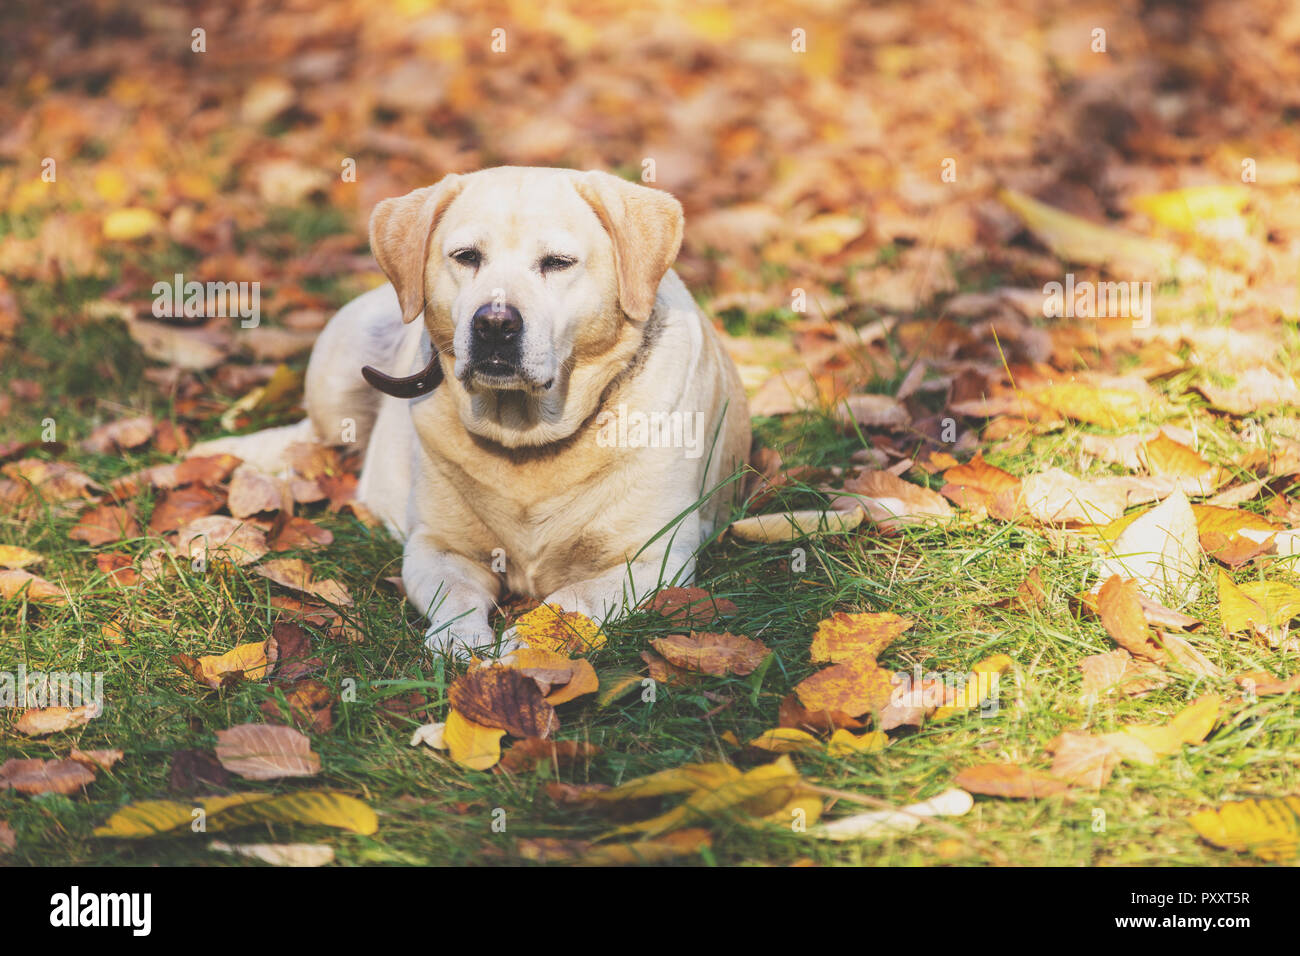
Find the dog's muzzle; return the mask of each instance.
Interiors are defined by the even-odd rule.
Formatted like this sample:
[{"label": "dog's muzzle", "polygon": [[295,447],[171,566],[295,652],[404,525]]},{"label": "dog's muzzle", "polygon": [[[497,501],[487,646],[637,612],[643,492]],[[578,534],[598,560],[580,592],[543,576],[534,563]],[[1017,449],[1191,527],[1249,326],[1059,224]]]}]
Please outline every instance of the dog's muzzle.
[{"label": "dog's muzzle", "polygon": [[493,303],[480,307],[471,318],[469,368],[472,373],[494,379],[514,378],[520,375],[521,343],[523,336],[523,319],[518,309],[512,305],[500,305]]}]

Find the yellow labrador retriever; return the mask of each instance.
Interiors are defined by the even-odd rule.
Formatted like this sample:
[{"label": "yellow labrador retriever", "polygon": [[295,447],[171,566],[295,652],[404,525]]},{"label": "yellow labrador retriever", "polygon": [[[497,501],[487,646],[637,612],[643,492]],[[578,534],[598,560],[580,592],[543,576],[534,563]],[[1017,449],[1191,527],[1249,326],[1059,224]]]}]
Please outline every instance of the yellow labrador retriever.
[{"label": "yellow labrador retriever", "polygon": [[488,614],[505,587],[602,621],[618,615],[663,582],[690,580],[696,552],[732,503],[740,482],[728,482],[748,455],[751,428],[740,376],[672,266],[684,233],[682,207],[671,195],[603,173],[543,168],[502,167],[456,176],[377,205],[370,222],[371,248],[391,283],[360,296],[334,315],[314,347],[306,377],[307,422],[197,446],[191,455],[227,451],[268,470],[278,469],[290,443],[307,440],[366,447],[357,497],[405,541],[403,579],[409,600],[428,618],[427,645],[462,653],[492,646]]}]

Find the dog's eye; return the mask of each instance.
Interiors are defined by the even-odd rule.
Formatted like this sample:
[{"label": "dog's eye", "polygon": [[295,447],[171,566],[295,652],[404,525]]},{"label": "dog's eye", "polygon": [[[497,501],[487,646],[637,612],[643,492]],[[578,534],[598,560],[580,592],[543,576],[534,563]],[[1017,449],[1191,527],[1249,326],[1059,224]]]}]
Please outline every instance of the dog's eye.
[{"label": "dog's eye", "polygon": [[451,254],[451,258],[461,265],[472,268],[477,268],[481,263],[481,255],[477,249],[462,249]]},{"label": "dog's eye", "polygon": [[542,258],[539,264],[540,270],[543,274],[565,270],[575,265],[577,260],[569,257],[556,255],[549,255]]}]

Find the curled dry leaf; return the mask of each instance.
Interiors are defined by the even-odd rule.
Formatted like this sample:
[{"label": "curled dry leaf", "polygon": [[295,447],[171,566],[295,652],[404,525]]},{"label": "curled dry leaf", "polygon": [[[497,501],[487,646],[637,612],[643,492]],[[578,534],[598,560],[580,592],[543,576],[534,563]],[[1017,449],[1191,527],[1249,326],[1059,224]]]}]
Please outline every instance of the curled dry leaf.
[{"label": "curled dry leaf", "polygon": [[672,635],[652,640],[653,647],[670,663],[685,670],[720,676],[728,674],[747,675],[753,672],[770,652],[763,643],[746,637],[729,633],[700,633],[692,632],[688,635]]},{"label": "curled dry leaf", "polygon": [[197,659],[184,654],[173,655],[172,660],[198,682],[214,689],[221,689],[243,680],[258,681],[266,677],[274,666],[276,658],[276,649],[272,641],[263,641],[240,644],[220,655],[203,656]]},{"label": "curled dry leaf", "polygon": [[154,420],[149,416],[138,416],[97,426],[81,444],[83,450],[100,454],[110,454],[120,450],[128,450],[138,448],[148,443],[154,434],[155,426]]},{"label": "curled dry leaf", "polygon": [[262,512],[279,512],[284,505],[284,493],[279,482],[251,464],[243,464],[236,469],[231,478],[228,490],[227,506],[234,518],[246,518]]},{"label": "curled dry leaf", "polygon": [[69,758],[93,770],[97,769],[106,771],[110,769],[125,756],[122,750],[116,749],[100,749],[85,751],[74,748],[71,752]]},{"label": "curled dry leaf", "polygon": [[727,599],[714,597],[704,589],[692,587],[667,587],[659,590],[646,606],[674,623],[686,625],[703,625],[711,623],[719,617],[732,615],[738,612],[737,604]]},{"label": "curled dry leaf", "polygon": [[908,524],[942,521],[952,516],[952,508],[942,495],[907,481],[885,471],[865,471],[845,481],[840,496],[835,499],[835,507],[855,501],[865,509],[869,517],[884,530],[891,531]]},{"label": "curled dry leaf", "polygon": [[140,536],[141,530],[133,513],[133,508],[114,505],[102,505],[89,511],[83,513],[77,525],[69,531],[69,538],[97,546]]},{"label": "curled dry leaf", "polygon": [[212,841],[209,845],[210,850],[251,858],[271,865],[299,867],[317,867],[326,865],[334,861],[334,849],[328,845],[299,843],[287,844],[229,844],[222,841]]},{"label": "curled dry leaf", "polygon": [[1140,603],[1137,585],[1132,581],[1113,574],[1102,586],[1098,594],[1098,612],[1104,626],[1116,643],[1136,657],[1157,663],[1164,662],[1166,655],[1148,626]]},{"label": "curled dry leaf", "polygon": [[354,602],[346,587],[334,579],[315,580],[314,572],[306,563],[299,559],[282,558],[268,561],[255,568],[255,572],[287,588],[319,598],[331,604],[342,606],[351,606]]},{"label": "curled dry leaf", "polygon": [[447,750],[447,745],[445,739],[445,722],[435,722],[419,726],[412,735],[409,745],[413,747],[424,745],[436,750]]},{"label": "curled dry leaf", "polygon": [[11,600],[20,594],[27,600],[34,603],[63,604],[67,603],[67,596],[63,589],[42,578],[21,569],[0,570],[0,599]]},{"label": "curled dry leaf", "polygon": [[264,724],[244,724],[217,732],[218,742],[214,752],[224,768],[248,779],[264,780],[317,775],[320,770],[320,757],[311,750],[310,739],[295,729],[284,726]]},{"label": "curled dry leaf", "polygon": [[530,737],[518,741],[504,755],[499,765],[504,770],[514,773],[524,773],[531,772],[542,766],[552,766],[563,769],[583,760],[587,760],[599,753],[599,748],[594,745],[580,741],[556,741],[542,738]]},{"label": "curled dry leaf", "polygon": [[596,673],[590,662],[583,658],[569,658],[555,652],[539,648],[522,648],[509,655],[501,663],[519,671],[537,683],[547,702],[554,706],[568,702],[586,694],[595,693],[601,688]]},{"label": "curled dry leaf", "polygon": [[519,671],[509,667],[491,666],[473,669],[455,680],[448,690],[448,699],[452,709],[474,723],[503,730],[516,737],[547,737],[558,728],[558,719],[551,704],[545,700],[536,682]]},{"label": "curled dry leaf", "polygon": [[840,534],[848,532],[859,526],[865,518],[865,513],[861,507],[850,510],[804,510],[758,515],[736,521],[730,525],[731,534],[742,540],[759,543],[782,543],[820,534]]},{"label": "curled dry leaf", "polygon": [[75,760],[10,759],[0,766],[0,791],[11,788],[21,793],[31,795],[46,793],[73,794],[95,780],[94,772]]},{"label": "curled dry leaf", "polygon": [[58,706],[26,709],[14,724],[14,730],[28,736],[37,737],[65,731],[86,725],[92,719],[100,715],[102,708],[98,701],[74,707],[62,707]]}]

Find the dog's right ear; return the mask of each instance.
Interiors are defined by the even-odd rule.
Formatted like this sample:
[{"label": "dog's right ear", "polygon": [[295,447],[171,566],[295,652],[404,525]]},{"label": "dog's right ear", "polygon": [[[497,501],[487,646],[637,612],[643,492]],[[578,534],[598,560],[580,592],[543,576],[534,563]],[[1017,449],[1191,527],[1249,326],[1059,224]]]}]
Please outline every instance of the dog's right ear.
[{"label": "dog's right ear", "polygon": [[369,222],[370,245],[375,258],[397,292],[404,323],[410,323],[424,310],[424,275],[430,240],[439,219],[462,188],[463,180],[460,175],[450,174],[434,185],[415,190],[403,196],[384,200],[375,207]]}]

